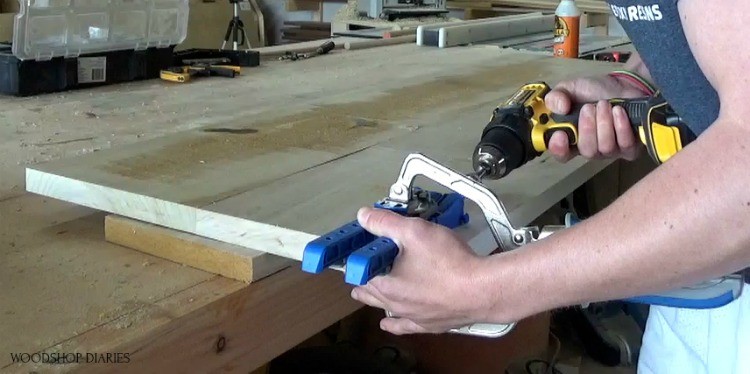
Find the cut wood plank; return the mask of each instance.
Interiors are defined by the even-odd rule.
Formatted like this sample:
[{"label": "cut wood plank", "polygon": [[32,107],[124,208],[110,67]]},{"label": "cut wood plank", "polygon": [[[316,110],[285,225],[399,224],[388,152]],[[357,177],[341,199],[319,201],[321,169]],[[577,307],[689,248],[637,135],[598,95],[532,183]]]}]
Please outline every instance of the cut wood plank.
[{"label": "cut wood plank", "polygon": [[420,46],[436,46],[438,43],[437,34],[431,33],[431,31],[439,30],[444,27],[473,25],[504,20],[520,19],[542,15],[541,13],[537,12],[535,13],[531,13],[476,19],[450,22],[443,22],[423,25],[419,25],[416,31],[417,39],[416,44]]},{"label": "cut wood plank", "polygon": [[403,36],[394,37],[379,39],[371,40],[367,40],[352,42],[346,42],[344,49],[352,50],[372,48],[399,44],[410,43],[414,43],[416,40],[416,35],[405,35]]},{"label": "cut wood plank", "polygon": [[[493,5],[508,5],[533,8],[548,9],[552,10],[556,9],[559,4],[559,1],[553,0],[492,0]],[[611,9],[605,1],[589,0],[576,0],[576,5],[580,11],[590,13],[610,13]]]},{"label": "cut wood plank", "polygon": [[[507,0],[477,1],[466,0],[462,1],[447,1],[447,7],[454,9],[487,9],[504,8],[508,6],[519,7],[530,9],[544,9],[554,11],[559,4],[559,1],[553,0]],[[610,13],[611,10],[605,1],[591,0],[577,0],[576,5],[582,12],[591,13]]]},{"label": "cut wood plank", "polygon": [[252,283],[278,271],[293,263],[289,260],[263,252],[252,250],[169,229],[151,224],[114,215],[110,215],[105,218],[105,237],[107,241],[198,269],[247,283]]},{"label": "cut wood plank", "polygon": [[345,42],[350,41],[361,40],[361,38],[341,36],[342,37],[323,38],[316,40],[298,42],[271,46],[252,49],[260,54],[261,58],[268,59],[273,59],[286,53],[287,52],[306,53],[315,51],[319,46],[328,41],[333,41],[335,45],[334,49],[343,49]]},{"label": "cut wood plank", "polygon": [[475,24],[462,25],[443,27],[438,30],[431,30],[426,32],[431,33],[437,33],[437,38],[433,37],[427,39],[433,41],[437,39],[437,47],[441,48],[445,48],[506,38],[528,35],[547,31],[551,34],[554,27],[554,15],[536,15],[534,16],[524,16],[512,19],[501,19],[494,21]]},{"label": "cut wood plank", "polygon": [[258,222],[241,219],[203,209],[198,209],[182,204],[116,189],[55,175],[41,173],[35,170],[28,170],[26,183],[30,191],[81,205],[147,222],[244,247],[244,256],[252,256],[255,252],[252,248],[258,248],[265,252],[287,258],[301,261],[305,244],[314,239],[314,235]]},{"label": "cut wood plank", "polygon": [[387,39],[392,38],[403,36],[411,35],[415,35],[416,33],[416,28],[412,29],[394,30],[390,30],[383,33],[382,37]]}]

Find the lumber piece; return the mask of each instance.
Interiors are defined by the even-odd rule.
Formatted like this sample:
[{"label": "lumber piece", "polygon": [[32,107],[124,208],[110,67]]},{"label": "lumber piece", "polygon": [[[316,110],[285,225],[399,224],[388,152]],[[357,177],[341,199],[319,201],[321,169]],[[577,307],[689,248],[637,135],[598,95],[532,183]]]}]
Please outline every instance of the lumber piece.
[{"label": "lumber piece", "polygon": [[453,22],[445,22],[422,25],[418,26],[416,32],[417,37],[416,44],[420,46],[433,46],[437,45],[437,34],[431,32],[445,27],[458,26],[465,26],[493,22],[501,19],[508,20],[529,17],[543,14],[539,12],[535,12],[533,13],[520,14],[514,15],[493,17],[476,19]]},{"label": "lumber piece", "polygon": [[[554,10],[559,5],[559,1],[553,0],[492,0],[493,5],[505,5]],[[605,1],[591,0],[576,0],[576,5],[582,12],[591,13],[611,13],[611,9]]]},{"label": "lumber piece", "polygon": [[[429,30],[435,30],[445,26],[460,25],[472,24],[484,22],[488,21],[488,19],[473,19],[471,20],[454,20],[442,22],[438,22],[427,24],[418,25],[416,29],[417,41],[417,45],[425,45],[424,36],[425,32]],[[516,17],[515,16],[508,16],[510,17]]]},{"label": "lumber piece", "polygon": [[26,180],[31,191],[48,196],[116,214],[209,238],[222,241],[243,247],[246,256],[251,256],[255,253],[254,248],[259,248],[268,253],[300,261],[305,244],[316,237],[312,234],[301,232],[259,222],[247,220],[203,209],[198,209],[182,204],[138,194],[59,176],[42,173],[35,170],[28,170]]},{"label": "lumber piece", "polygon": [[408,43],[414,43],[416,40],[416,35],[405,35],[401,36],[379,39],[368,40],[358,41],[354,41],[346,42],[344,48],[347,50],[354,50],[371,48],[385,46]]},{"label": "lumber piece", "polygon": [[[554,11],[559,4],[558,0],[501,0],[483,1],[463,0],[447,1],[447,6],[451,9],[469,9],[492,10],[503,10],[508,7],[516,7],[541,10]],[[605,1],[595,0],[577,0],[576,4],[581,11],[585,13],[610,14],[611,10]]]},{"label": "lumber piece", "polygon": [[105,239],[109,242],[127,247],[181,264],[247,283],[252,283],[289,266],[292,262],[286,259],[263,252],[247,249],[198,236],[115,215],[108,215],[105,219]]},{"label": "lumber piece", "polygon": [[447,48],[456,46],[488,41],[533,34],[548,31],[551,33],[554,27],[554,15],[524,15],[507,19],[502,18],[482,23],[442,27],[437,30],[430,30],[426,32],[437,35],[425,38],[431,43],[438,43],[432,45],[441,48]]},{"label": "lumber piece", "polygon": [[283,55],[287,52],[298,53],[307,53],[315,51],[319,46],[328,41],[333,41],[335,45],[334,50],[343,49],[346,42],[351,41],[361,40],[361,38],[350,37],[340,36],[342,37],[322,38],[315,40],[310,40],[285,44],[271,46],[252,49],[255,51],[260,52],[261,58],[268,59],[276,58]]},{"label": "lumber piece", "polygon": [[384,38],[393,38],[403,36],[411,35],[415,35],[416,33],[416,28],[412,28],[414,29],[393,30],[389,30],[384,32],[382,36]]}]

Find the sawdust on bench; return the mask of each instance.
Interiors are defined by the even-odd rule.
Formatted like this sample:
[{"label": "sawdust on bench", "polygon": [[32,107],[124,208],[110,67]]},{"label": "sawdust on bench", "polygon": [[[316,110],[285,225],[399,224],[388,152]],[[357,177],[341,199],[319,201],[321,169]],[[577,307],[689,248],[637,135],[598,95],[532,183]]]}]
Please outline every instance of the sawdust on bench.
[{"label": "sawdust on bench", "polygon": [[130,178],[142,180],[155,179],[173,181],[187,176],[200,169],[202,165],[225,161],[246,159],[254,156],[296,148],[335,152],[342,152],[350,149],[368,138],[394,129],[396,123],[416,117],[423,112],[456,104],[469,103],[479,96],[508,85],[509,80],[516,82],[533,80],[546,73],[544,63],[531,62],[527,63],[486,68],[469,74],[447,76],[425,83],[405,87],[387,92],[370,100],[320,106],[308,111],[264,121],[222,124],[218,127],[249,130],[236,133],[196,131],[194,135],[172,143],[154,152],[147,152],[113,162],[104,166],[106,171]]}]

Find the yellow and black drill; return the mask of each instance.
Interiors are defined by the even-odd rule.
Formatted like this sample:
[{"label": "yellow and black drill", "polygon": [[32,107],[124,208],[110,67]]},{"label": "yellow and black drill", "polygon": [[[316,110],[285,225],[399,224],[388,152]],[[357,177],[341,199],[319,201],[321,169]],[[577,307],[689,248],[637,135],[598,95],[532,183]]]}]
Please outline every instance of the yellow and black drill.
[{"label": "yellow and black drill", "polygon": [[[578,122],[580,111],[584,104],[578,104],[566,115],[553,114],[547,107],[543,99],[551,89],[544,81],[525,85],[508,99],[495,109],[489,122],[485,128],[473,155],[473,167],[478,179],[499,179],[537,157],[547,150],[552,134],[560,130],[566,133],[571,147],[578,143]],[[660,165],[696,138],[682,120],[668,104],[659,92],[651,96],[634,99],[609,99],[610,104],[622,106],[625,110],[635,133],[646,147],[651,158]]]}]

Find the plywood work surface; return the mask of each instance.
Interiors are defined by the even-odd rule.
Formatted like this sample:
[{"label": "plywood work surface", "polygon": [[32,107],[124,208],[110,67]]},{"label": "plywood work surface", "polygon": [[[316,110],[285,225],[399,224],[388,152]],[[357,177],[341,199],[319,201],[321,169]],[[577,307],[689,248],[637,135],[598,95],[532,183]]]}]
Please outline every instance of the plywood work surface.
[{"label": "plywood work surface", "polygon": [[[249,371],[357,309],[340,274],[310,276],[292,267],[250,286],[103,241],[103,215],[88,208],[147,218],[189,232],[202,225],[211,233],[239,240],[245,234],[248,249],[297,255],[303,240],[353,218],[357,208],[385,195],[406,154],[420,151],[461,170],[468,170],[470,153],[494,106],[525,82],[542,79],[551,83],[571,76],[612,70],[612,64],[555,60],[548,57],[490,47],[439,49],[400,45],[323,56],[293,63],[268,63],[233,80],[207,79],[189,85],[135,84],[128,89],[68,94],[58,107],[98,105],[97,115],[119,117],[140,127],[144,122],[170,136],[154,137],[92,153],[29,166],[27,189],[56,199],[30,194],[0,202],[0,217],[12,217],[2,239],[15,245],[4,247],[1,277],[3,300],[17,300],[5,307],[0,342],[0,368],[15,368],[7,352],[67,351],[132,352],[131,363],[101,370],[155,369],[147,364],[159,361],[171,369]],[[520,223],[531,220],[550,203],[533,200],[542,194],[551,200],[595,174],[603,164],[576,162],[561,166],[544,157],[531,168],[496,186]],[[160,109],[127,109],[148,97],[159,97]],[[228,223],[250,224],[251,229],[217,232]],[[221,354],[216,353],[216,340],[223,336],[232,344]],[[64,300],[58,303],[53,296],[62,284],[68,291]],[[59,123],[80,122],[74,110]]]}]

